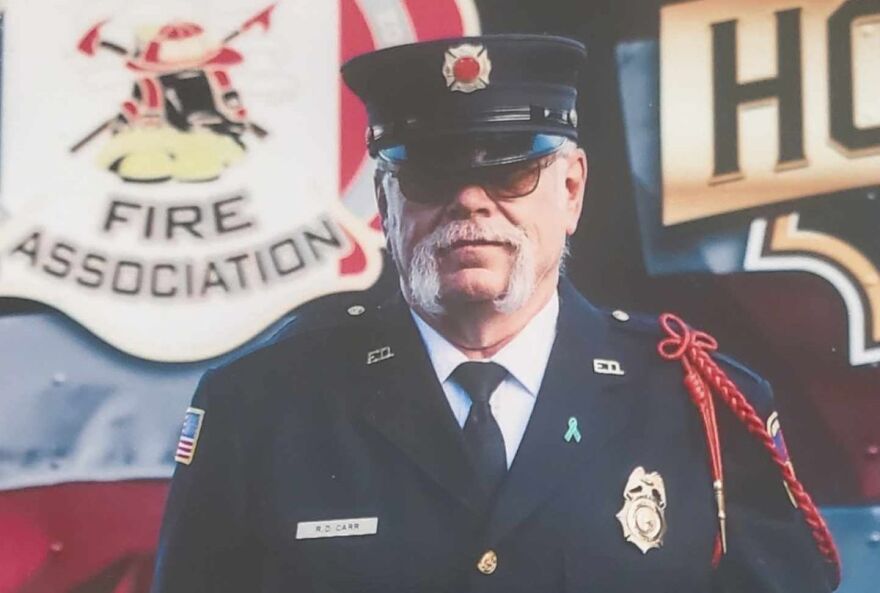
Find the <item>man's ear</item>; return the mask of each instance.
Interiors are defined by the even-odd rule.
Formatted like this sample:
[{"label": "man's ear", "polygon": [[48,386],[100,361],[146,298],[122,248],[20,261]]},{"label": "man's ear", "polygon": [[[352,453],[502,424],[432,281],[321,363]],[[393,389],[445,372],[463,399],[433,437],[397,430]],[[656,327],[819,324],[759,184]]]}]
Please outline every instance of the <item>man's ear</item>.
[{"label": "man's ear", "polygon": [[387,197],[383,181],[384,177],[384,173],[377,171],[374,177],[374,188],[377,206],[381,221],[383,230],[385,229],[385,222],[387,218]]},{"label": "man's ear", "polygon": [[568,216],[567,232],[570,236],[575,232],[583,207],[583,203],[588,172],[588,165],[586,155],[583,149],[579,148],[568,157],[568,166],[565,176],[565,181]]}]

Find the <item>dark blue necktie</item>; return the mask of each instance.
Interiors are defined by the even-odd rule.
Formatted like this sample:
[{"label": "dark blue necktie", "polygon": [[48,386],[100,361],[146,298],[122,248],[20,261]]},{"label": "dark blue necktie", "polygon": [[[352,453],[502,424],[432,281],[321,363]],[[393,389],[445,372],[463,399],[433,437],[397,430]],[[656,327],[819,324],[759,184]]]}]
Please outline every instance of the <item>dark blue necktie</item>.
[{"label": "dark blue necktie", "polygon": [[491,498],[496,492],[507,472],[506,451],[502,433],[492,413],[489,401],[492,394],[508,374],[505,368],[493,362],[463,362],[453,371],[452,378],[463,388],[470,398],[472,403],[463,431],[464,440],[473,463],[483,482],[487,495]]}]

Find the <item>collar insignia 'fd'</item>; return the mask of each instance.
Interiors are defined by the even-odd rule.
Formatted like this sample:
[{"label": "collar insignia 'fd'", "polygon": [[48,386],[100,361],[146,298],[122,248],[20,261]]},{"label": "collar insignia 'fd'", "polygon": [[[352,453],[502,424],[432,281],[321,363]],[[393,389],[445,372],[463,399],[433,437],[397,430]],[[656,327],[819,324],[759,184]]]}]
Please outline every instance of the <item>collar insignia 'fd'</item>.
[{"label": "collar insignia 'fd'", "polygon": [[369,365],[375,364],[389,359],[395,357],[390,346],[383,346],[383,347],[373,350],[367,353],[367,360],[366,364]]},{"label": "collar insignia 'fd'", "polygon": [[462,44],[446,50],[442,72],[446,80],[447,88],[451,91],[469,93],[486,88],[489,84],[489,77],[492,66],[487,50],[483,45]]},{"label": "collar insignia 'fd'", "polygon": [[666,530],[665,509],[667,505],[665,487],[662,477],[656,472],[647,473],[642,466],[635,468],[629,477],[624,492],[624,505],[616,516],[622,526],[625,539],[635,545],[645,554],[651,549],[662,546]]}]

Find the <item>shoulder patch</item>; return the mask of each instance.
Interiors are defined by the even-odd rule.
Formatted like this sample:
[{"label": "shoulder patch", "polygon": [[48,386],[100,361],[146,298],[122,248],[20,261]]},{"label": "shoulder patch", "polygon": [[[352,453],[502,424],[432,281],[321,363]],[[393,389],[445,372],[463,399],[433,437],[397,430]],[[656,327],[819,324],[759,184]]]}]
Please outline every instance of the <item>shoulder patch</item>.
[{"label": "shoulder patch", "polygon": [[774,411],[766,421],[766,429],[771,438],[773,439],[775,448],[782,458],[787,462],[789,462],[789,456],[781,428],[778,412]]},{"label": "shoulder patch", "polygon": [[[786,465],[788,465],[794,475],[794,468],[787,449],[781,428],[778,412],[774,411],[767,420],[765,428],[773,441],[774,447]],[[790,501],[795,508],[799,507],[787,482],[783,481],[783,485]]]},{"label": "shoulder patch", "polygon": [[182,428],[175,455],[175,461],[186,465],[190,465],[194,458],[195,453],[203,420],[205,415],[205,410],[194,407],[189,407],[186,412],[184,419]]}]

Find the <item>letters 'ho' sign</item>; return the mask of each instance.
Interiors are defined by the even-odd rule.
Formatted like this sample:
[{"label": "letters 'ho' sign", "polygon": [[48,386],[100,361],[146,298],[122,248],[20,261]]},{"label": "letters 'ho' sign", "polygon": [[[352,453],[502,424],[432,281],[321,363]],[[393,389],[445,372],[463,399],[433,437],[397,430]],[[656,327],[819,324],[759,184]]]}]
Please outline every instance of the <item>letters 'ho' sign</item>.
[{"label": "letters 'ho' sign", "polygon": [[701,0],[670,5],[661,10],[661,99],[662,223],[667,226],[745,211],[753,213],[743,267],[748,271],[795,270],[818,274],[836,287],[847,307],[850,364],[856,365],[880,362],[880,236],[876,229],[880,214],[880,4],[877,0],[724,0]]},{"label": "letters 'ho' sign", "polygon": [[2,179],[0,238],[0,295],[35,299],[61,310],[110,343],[131,354],[159,361],[188,361],[214,357],[244,343],[301,302],[331,292],[366,288],[378,277],[381,261],[374,234],[363,219],[348,214],[339,198],[339,3],[282,1],[265,7],[248,0],[226,0],[205,5],[167,0],[123,4],[66,0],[9,0],[4,17]]}]

